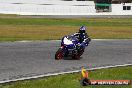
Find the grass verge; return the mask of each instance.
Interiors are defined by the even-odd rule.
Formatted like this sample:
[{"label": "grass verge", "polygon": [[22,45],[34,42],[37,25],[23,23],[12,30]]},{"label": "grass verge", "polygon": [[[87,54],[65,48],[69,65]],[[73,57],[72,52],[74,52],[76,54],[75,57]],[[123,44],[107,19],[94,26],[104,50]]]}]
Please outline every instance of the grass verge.
[{"label": "grass verge", "polygon": [[126,19],[122,18],[118,19],[114,18],[114,19],[101,18],[97,19],[92,18],[90,19],[86,18],[62,19],[58,19],[52,18],[54,19],[46,18],[24,18],[17,16],[9,16],[8,14],[6,19],[5,17],[7,16],[0,16],[0,41],[10,41],[29,40],[46,40],[57,39],[61,39],[62,36],[66,35],[71,34],[78,31],[80,25],[83,25],[87,27],[88,29],[87,31],[91,38],[94,39],[132,39],[132,19]]},{"label": "grass verge", "polygon": [[[0,88],[81,88],[81,87],[83,88],[79,83],[78,79],[79,79],[81,74],[79,73],[74,73],[72,74],[67,74],[55,76],[40,78],[35,80],[35,79],[32,80],[20,81],[12,83],[8,83],[3,85],[0,85]],[[118,67],[114,68],[102,69],[93,71],[89,71],[89,78],[92,79],[125,79],[132,80],[132,75],[131,77],[132,71],[132,66],[128,66],[124,67]],[[84,88],[131,88],[132,88],[132,85],[116,86],[111,86],[113,85],[109,86],[103,85],[104,86],[98,85],[100,86],[88,86]]]}]

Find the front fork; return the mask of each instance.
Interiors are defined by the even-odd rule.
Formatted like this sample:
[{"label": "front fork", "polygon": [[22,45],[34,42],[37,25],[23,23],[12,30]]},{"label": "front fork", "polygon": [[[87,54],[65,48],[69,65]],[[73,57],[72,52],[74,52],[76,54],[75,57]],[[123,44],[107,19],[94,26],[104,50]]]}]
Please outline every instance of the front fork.
[{"label": "front fork", "polygon": [[68,56],[68,50],[64,47],[66,46],[61,45],[61,47],[59,48],[61,48],[63,52],[62,51],[63,56]]}]

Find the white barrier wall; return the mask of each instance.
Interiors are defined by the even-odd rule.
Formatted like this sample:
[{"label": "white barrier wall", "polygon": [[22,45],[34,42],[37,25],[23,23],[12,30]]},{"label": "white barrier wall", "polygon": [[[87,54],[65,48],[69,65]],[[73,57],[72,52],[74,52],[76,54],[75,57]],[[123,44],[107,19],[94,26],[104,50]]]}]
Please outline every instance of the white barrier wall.
[{"label": "white barrier wall", "polygon": [[28,4],[36,4],[43,5],[41,4],[45,5],[43,4],[47,5],[45,4],[49,5],[47,4],[56,5],[94,5],[94,2],[92,1],[67,1],[53,0],[0,0],[0,3],[6,3],[7,5],[7,3],[11,4],[15,3]]},{"label": "white barrier wall", "polygon": [[[112,13],[117,14],[128,15],[132,15],[132,4],[131,3],[127,3],[123,4],[124,3],[120,4],[112,4]],[[131,6],[131,10],[123,10],[123,6]]]},{"label": "white barrier wall", "polygon": [[87,4],[86,2],[84,3],[83,1],[79,2],[75,1],[76,2],[75,4],[73,0],[72,2],[70,1],[64,1],[52,2],[48,1],[36,2],[37,3],[33,2],[28,2],[30,1],[26,2],[22,1],[19,2],[14,0],[14,2],[12,3],[8,1],[9,2],[5,1],[1,1],[0,6],[0,13],[16,14],[31,15],[29,14],[34,15],[53,15],[53,14],[57,15],[70,14],[68,15],[75,14],[79,14],[77,15],[81,14],[94,13],[96,12],[95,7],[95,6],[94,2],[90,1],[87,1]]},{"label": "white barrier wall", "polygon": [[0,0],[0,13],[11,14],[28,15],[132,15],[132,4],[129,3],[124,5],[128,5],[131,6],[131,10],[127,11],[125,10],[124,12],[123,8],[123,5],[125,4],[112,4],[112,12],[108,12],[96,13],[95,4],[93,1],[61,1],[57,0],[59,1],[51,0],[47,1],[43,0]]}]

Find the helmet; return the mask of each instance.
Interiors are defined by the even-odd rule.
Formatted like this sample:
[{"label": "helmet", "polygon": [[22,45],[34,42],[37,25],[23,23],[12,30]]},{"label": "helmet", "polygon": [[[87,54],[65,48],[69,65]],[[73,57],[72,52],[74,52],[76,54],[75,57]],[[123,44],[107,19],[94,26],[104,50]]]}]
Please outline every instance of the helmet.
[{"label": "helmet", "polygon": [[79,33],[85,33],[86,28],[84,26],[80,26],[79,31]]}]

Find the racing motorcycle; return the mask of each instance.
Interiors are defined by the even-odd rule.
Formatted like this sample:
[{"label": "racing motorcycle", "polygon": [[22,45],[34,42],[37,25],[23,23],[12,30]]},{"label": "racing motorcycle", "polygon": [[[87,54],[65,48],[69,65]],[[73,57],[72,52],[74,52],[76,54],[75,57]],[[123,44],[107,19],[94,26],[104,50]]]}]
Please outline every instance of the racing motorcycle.
[{"label": "racing motorcycle", "polygon": [[61,46],[55,54],[55,60],[59,60],[63,58],[64,57],[66,57],[71,56],[73,60],[74,59],[79,59],[80,57],[83,53],[85,48],[81,48],[80,45],[78,38],[77,38],[73,35],[67,35],[69,36],[64,36],[61,40]]}]

